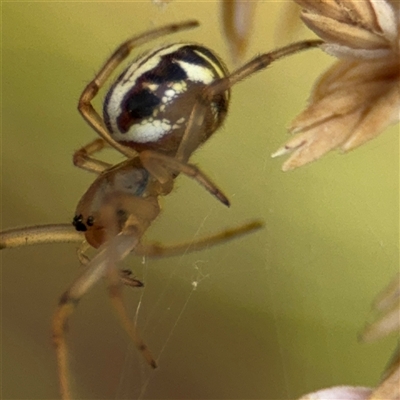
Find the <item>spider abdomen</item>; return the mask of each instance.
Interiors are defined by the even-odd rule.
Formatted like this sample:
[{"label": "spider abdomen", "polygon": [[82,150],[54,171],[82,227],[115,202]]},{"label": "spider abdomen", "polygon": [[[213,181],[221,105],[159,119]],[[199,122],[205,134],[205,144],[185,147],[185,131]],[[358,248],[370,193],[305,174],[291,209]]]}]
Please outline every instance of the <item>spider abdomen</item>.
[{"label": "spider abdomen", "polygon": [[[165,46],[143,56],[131,64],[119,77],[110,89],[105,99],[103,112],[106,125],[111,134],[116,141],[140,151],[148,149],[160,151],[166,154],[174,154],[180,142],[183,135],[192,110],[204,88],[212,82],[227,75],[226,67],[210,50],[195,44],[182,43]],[[205,141],[221,124],[226,114],[229,101],[229,91],[213,97],[207,107],[204,119],[204,127],[201,142]]]}]

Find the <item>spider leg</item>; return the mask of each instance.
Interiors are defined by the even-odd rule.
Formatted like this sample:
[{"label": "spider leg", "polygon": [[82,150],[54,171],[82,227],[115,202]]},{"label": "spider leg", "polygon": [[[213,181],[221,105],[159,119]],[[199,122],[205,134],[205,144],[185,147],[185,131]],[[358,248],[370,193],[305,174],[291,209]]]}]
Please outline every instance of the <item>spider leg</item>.
[{"label": "spider leg", "polygon": [[81,232],[77,232],[71,224],[51,224],[49,225],[43,225],[12,229],[0,232],[0,249],[19,247],[38,244],[55,243],[81,242],[85,239]]},{"label": "spider leg", "polygon": [[171,173],[176,175],[182,173],[195,180],[220,201],[228,207],[230,204],[228,198],[223,193],[199,168],[192,164],[183,163],[176,159],[160,153],[152,151],[142,151],[139,156],[144,166],[150,173],[155,178],[162,184],[165,184],[172,181]]},{"label": "spider leg", "polygon": [[262,54],[258,56],[233,72],[229,76],[217,80],[205,87],[194,106],[185,131],[175,157],[180,161],[187,162],[191,155],[198,147],[201,141],[202,128],[207,108],[210,103],[215,96],[227,90],[237,83],[257,72],[266,68],[273,62],[279,59],[308,49],[317,47],[324,43],[322,40],[308,40],[294,43],[270,52]]},{"label": "spider leg", "polygon": [[94,130],[109,144],[121,153],[131,159],[136,153],[132,150],[120,144],[113,139],[109,133],[102,119],[91,103],[93,99],[112,73],[129,54],[135,48],[147,42],[158,38],[165,35],[174,33],[183,30],[196,27],[200,24],[194,20],[190,20],[182,23],[167,25],[142,34],[134,37],[121,44],[114,52],[96,75],[94,79],[88,84],[82,93],[78,105],[78,109],[83,117]]},{"label": "spider leg", "polygon": [[206,100],[212,98],[208,86],[198,98],[193,108],[186,127],[185,132],[182,138],[175,156],[176,159],[184,163],[188,161],[192,153],[199,147],[203,130],[204,120],[209,102]]},{"label": "spider leg", "polygon": [[73,164],[76,166],[85,170],[99,174],[108,169],[113,165],[97,159],[93,158],[92,155],[100,151],[109,146],[109,145],[103,138],[98,138],[89,143],[78,150],[74,153],[73,158]]},{"label": "spider leg", "polygon": [[90,261],[82,273],[62,295],[52,321],[52,336],[56,351],[61,395],[63,399],[72,399],[71,395],[70,382],[68,370],[68,349],[66,339],[67,324],[70,317],[83,295],[96,283],[104,276],[109,276],[109,270],[116,269],[116,264],[127,256],[137,245],[139,240],[135,229],[127,229],[112,238],[101,246],[95,257]]},{"label": "spider leg", "polygon": [[216,234],[210,235],[199,239],[173,245],[164,246],[164,245],[158,243],[146,244],[141,244],[136,248],[135,252],[137,255],[153,257],[167,257],[200,250],[217,245],[223,242],[234,239],[253,232],[256,231],[264,226],[262,222],[256,220],[246,224],[244,224],[235,228],[224,230]]},{"label": "spider leg", "polygon": [[82,266],[86,266],[90,261],[90,258],[85,254],[91,247],[87,241],[86,240],[81,243],[77,250],[77,257],[79,261]]},{"label": "spider leg", "polygon": [[[143,283],[139,280],[134,278],[131,271],[127,269],[123,270],[118,270],[120,276],[120,280],[124,285],[134,287],[144,287]],[[90,262],[90,258],[84,253],[91,247],[85,239],[81,244],[77,250],[77,256],[81,265],[86,266]]]},{"label": "spider leg", "polygon": [[120,276],[116,269],[110,269],[107,275],[108,283],[108,291],[111,302],[115,310],[124,329],[132,340],[136,347],[142,354],[148,364],[153,368],[157,368],[157,364],[148,347],[138,334],[136,325],[130,318],[123,300]]},{"label": "spider leg", "polygon": [[216,81],[210,84],[211,91],[215,94],[223,92],[237,83],[255,73],[268,67],[273,62],[296,53],[313,48],[318,47],[325,42],[321,40],[306,40],[297,42],[291,44],[277,49],[270,52],[261,54],[233,72],[227,77]]},{"label": "spider leg", "polygon": [[132,271],[128,269],[118,270],[119,274],[121,283],[122,283],[126,286],[137,287],[143,287],[144,285],[141,281],[137,279],[132,276]]}]

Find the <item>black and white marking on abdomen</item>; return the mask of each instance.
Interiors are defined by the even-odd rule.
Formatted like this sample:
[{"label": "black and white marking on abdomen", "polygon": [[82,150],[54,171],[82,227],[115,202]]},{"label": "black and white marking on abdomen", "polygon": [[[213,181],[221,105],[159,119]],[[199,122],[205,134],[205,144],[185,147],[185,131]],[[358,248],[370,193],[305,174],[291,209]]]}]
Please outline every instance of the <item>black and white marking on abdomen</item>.
[{"label": "black and white marking on abdomen", "polygon": [[[213,53],[199,45],[183,43],[165,46],[143,56],[134,62],[121,74],[108,93],[105,100],[103,112],[106,125],[115,140],[129,144],[129,142],[140,143],[156,142],[176,130],[184,130],[197,96],[199,90],[216,79],[226,75],[225,68]],[[211,113],[217,121],[218,117],[214,105]]]}]

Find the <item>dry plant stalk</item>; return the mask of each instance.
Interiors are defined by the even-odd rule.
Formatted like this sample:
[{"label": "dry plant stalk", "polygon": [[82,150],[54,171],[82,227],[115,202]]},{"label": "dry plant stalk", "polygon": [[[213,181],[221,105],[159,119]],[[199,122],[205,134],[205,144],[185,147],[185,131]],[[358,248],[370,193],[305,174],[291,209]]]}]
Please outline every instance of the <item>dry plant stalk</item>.
[{"label": "dry plant stalk", "polygon": [[298,400],[366,400],[373,390],[363,387],[339,386],[327,389],[323,389],[316,392],[310,393],[302,397]]},{"label": "dry plant stalk", "polygon": [[[400,273],[392,281],[377,297],[372,306],[373,310],[377,315],[374,322],[368,324],[361,336],[362,341],[372,341],[388,335],[392,333],[400,331]],[[367,400],[400,400],[400,348],[398,347],[392,359],[389,363],[385,372],[381,383]]]},{"label": "dry plant stalk", "polygon": [[[289,130],[296,135],[272,156],[276,156],[292,153],[283,166],[283,170],[291,170],[316,160],[335,147],[347,152],[376,137],[388,126],[399,121],[400,113],[400,53],[399,48],[400,2],[393,0],[295,0],[303,9],[301,16],[304,23],[327,43],[321,47],[328,53],[340,59],[329,70],[322,75],[316,84],[311,95],[308,106],[290,125]],[[355,387],[334,387],[305,395],[301,400],[323,400],[332,399],[353,400],[400,400],[400,352],[398,348],[378,387],[374,389]],[[377,319],[366,327],[361,339],[367,342],[400,330],[400,280],[397,276],[384,292],[378,297],[373,306],[379,315]]]},{"label": "dry plant stalk", "polygon": [[273,157],[292,153],[283,166],[284,171],[296,168],[316,160],[331,150],[338,148],[344,151],[351,150],[378,136],[386,127],[399,121],[400,99],[400,71],[399,32],[400,19],[399,2],[387,0],[320,0],[295,0],[302,8],[301,17],[304,23],[327,43],[321,47],[328,53],[340,59],[319,78],[311,94],[308,106],[289,126],[289,131],[296,135],[274,153]]},{"label": "dry plant stalk", "polygon": [[221,19],[222,27],[228,43],[233,61],[236,63],[243,59],[248,46],[253,28],[253,22],[257,4],[257,0],[222,0],[221,5]]}]

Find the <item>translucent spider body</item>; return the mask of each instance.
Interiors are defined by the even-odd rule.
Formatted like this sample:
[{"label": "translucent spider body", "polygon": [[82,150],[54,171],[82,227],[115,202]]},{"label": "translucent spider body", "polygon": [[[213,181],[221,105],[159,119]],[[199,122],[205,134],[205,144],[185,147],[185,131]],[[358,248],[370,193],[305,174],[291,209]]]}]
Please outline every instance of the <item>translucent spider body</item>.
[{"label": "translucent spider body", "polygon": [[[83,196],[78,204],[73,222],[75,229],[84,233],[86,240],[92,247],[97,248],[107,241],[109,237],[121,233],[128,222],[132,225],[134,215],[137,234],[140,239],[151,223],[159,214],[158,196],[169,194],[173,188],[173,179],[178,173],[182,173],[196,180],[225,205],[229,205],[229,201],[223,193],[194,165],[181,163],[165,155],[150,151],[143,151],[138,158],[129,159],[106,170],[96,179]],[[106,213],[105,209],[113,210]]]}]

